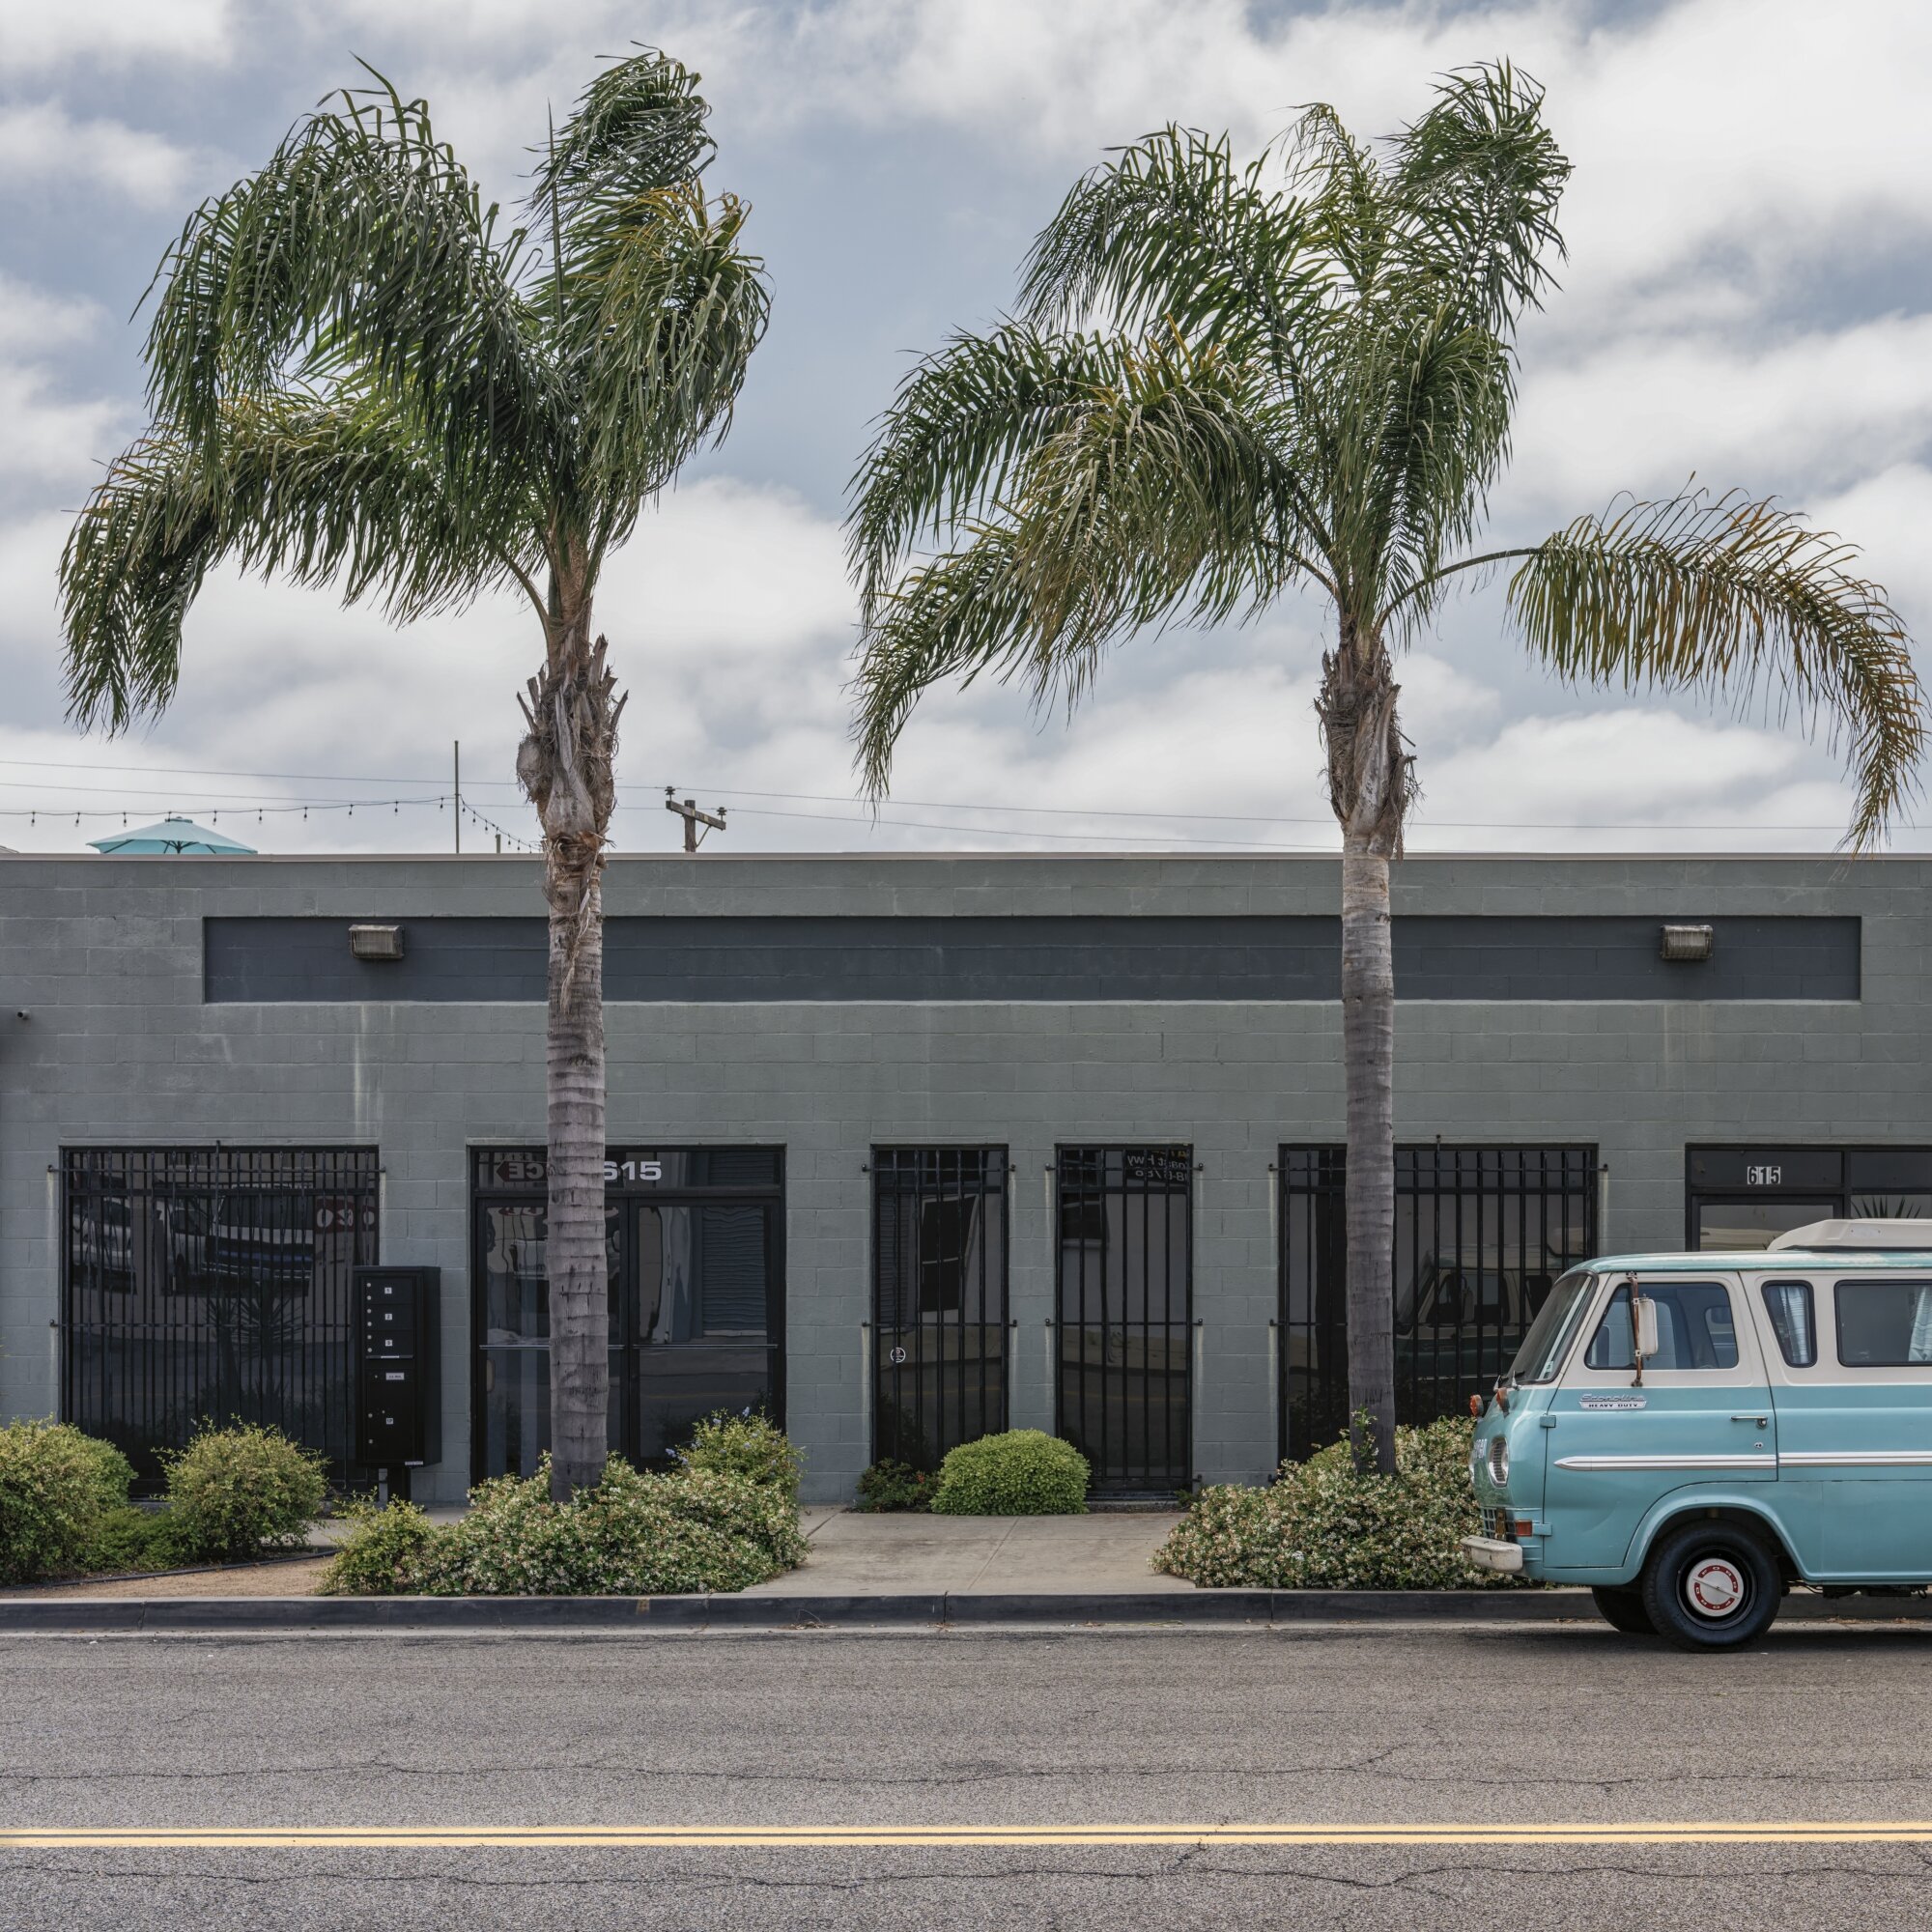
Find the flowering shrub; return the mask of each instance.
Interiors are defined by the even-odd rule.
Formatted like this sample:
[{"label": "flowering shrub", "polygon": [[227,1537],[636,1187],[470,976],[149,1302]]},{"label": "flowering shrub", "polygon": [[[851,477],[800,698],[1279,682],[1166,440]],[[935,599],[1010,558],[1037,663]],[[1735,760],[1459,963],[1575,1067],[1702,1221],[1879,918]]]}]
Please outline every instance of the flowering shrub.
[{"label": "flowering shrub", "polygon": [[930,1510],[937,1475],[894,1459],[882,1459],[864,1470],[857,1483],[856,1508],[863,1513],[877,1513]]},{"label": "flowering shrub", "polygon": [[269,1425],[237,1425],[223,1430],[204,1425],[182,1450],[163,1453],[166,1490],[165,1542],[177,1562],[220,1561],[251,1557],[264,1548],[301,1544],[322,1511],[327,1495],[326,1460]]},{"label": "flowering shrub", "polygon": [[738,1415],[722,1409],[698,1422],[689,1444],[675,1455],[685,1471],[730,1474],[778,1491],[793,1507],[797,1503],[803,1468],[803,1457],[787,1436],[765,1416],[749,1410]]},{"label": "flowering shrub", "polygon": [[95,1548],[103,1523],[113,1512],[126,1508],[132,1471],[120,1450],[67,1424],[25,1419],[0,1429],[0,1583],[17,1583],[94,1567]]},{"label": "flowering shrub", "polygon": [[530,1479],[497,1478],[471,1491],[471,1513],[453,1524],[434,1525],[407,1504],[364,1513],[320,1586],[331,1594],[526,1595],[654,1595],[740,1590],[798,1565],[807,1546],[783,1480],[753,1482],[741,1475],[685,1465],[671,1474],[640,1473],[613,1456],[599,1482],[561,1505],[550,1500],[550,1460],[545,1456]]},{"label": "flowering shrub", "polygon": [[1154,1569],[1203,1585],[1281,1588],[1442,1589],[1499,1586],[1516,1580],[1470,1567],[1458,1548],[1461,1536],[1481,1533],[1480,1515],[1467,1478],[1473,1420],[1450,1416],[1422,1428],[1397,1430],[1397,1474],[1354,1473],[1346,1438],[1299,1463],[1285,1462],[1270,1487],[1219,1486],[1204,1490],[1151,1559]]},{"label": "flowering shrub", "polygon": [[416,1568],[433,1528],[423,1509],[400,1498],[380,1509],[368,1501],[354,1498],[343,1505],[341,1512],[353,1525],[317,1587],[320,1595],[379,1595],[415,1592]]},{"label": "flowering shrub", "polygon": [[999,1516],[1085,1514],[1091,1464],[1071,1444],[1035,1430],[1018,1430],[988,1435],[953,1448],[944,1459],[930,1507],[938,1514]]}]

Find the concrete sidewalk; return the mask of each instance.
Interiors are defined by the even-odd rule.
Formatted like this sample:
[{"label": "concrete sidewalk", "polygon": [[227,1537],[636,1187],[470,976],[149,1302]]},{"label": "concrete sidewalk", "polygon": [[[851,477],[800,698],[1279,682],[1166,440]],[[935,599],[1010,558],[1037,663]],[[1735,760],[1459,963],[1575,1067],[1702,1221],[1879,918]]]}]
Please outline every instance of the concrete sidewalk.
[{"label": "concrete sidewalk", "polygon": [[1192,1592],[1194,1585],[1151,1571],[1150,1556],[1180,1517],[1180,1512],[1097,1513],[1079,1517],[961,1518],[910,1513],[872,1515],[842,1508],[809,1508],[801,1512],[811,1553],[803,1567],[745,1591],[746,1596],[838,1597],[910,1594],[1064,1594]]},{"label": "concrete sidewalk", "polygon": [[[972,1595],[1083,1597],[1192,1592],[1192,1584],[1151,1572],[1148,1559],[1179,1517],[1179,1512],[1102,1513],[1077,1517],[952,1518],[914,1514],[867,1515],[842,1506],[816,1506],[800,1511],[810,1552],[805,1565],[742,1593],[752,1597],[840,1599]],[[77,1579],[0,1590],[0,1599],[195,1599],[308,1596],[320,1580],[327,1559],[320,1557],[99,1580]],[[347,1529],[346,1521],[318,1524],[312,1544],[333,1544]],[[460,1508],[430,1511],[436,1520],[456,1520]]]}]

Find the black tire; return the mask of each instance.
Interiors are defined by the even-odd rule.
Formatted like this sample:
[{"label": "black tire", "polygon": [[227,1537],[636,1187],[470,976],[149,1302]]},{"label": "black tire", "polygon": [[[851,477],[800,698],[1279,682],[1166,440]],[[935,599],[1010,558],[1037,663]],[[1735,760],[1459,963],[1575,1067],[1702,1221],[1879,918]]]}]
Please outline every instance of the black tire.
[{"label": "black tire", "polygon": [[1592,1587],[1592,1595],[1598,1612],[1616,1630],[1625,1634],[1653,1636],[1658,1633],[1643,1603],[1640,1589],[1636,1587]]},{"label": "black tire", "polygon": [[1641,1604],[1657,1633],[1681,1649],[1701,1650],[1734,1648],[1752,1641],[1770,1626],[1779,1606],[1782,1585],[1777,1564],[1762,1541],[1747,1530],[1725,1521],[1692,1520],[1665,1533],[1653,1549],[1641,1577]]}]

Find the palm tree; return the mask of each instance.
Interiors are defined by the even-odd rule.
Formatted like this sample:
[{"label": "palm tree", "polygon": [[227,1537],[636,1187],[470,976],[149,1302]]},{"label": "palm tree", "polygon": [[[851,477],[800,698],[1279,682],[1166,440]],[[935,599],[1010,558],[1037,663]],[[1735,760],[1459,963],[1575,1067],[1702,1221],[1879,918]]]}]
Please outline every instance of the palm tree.
[{"label": "palm tree", "polygon": [[875,798],[887,788],[895,746],[921,693],[937,680],[990,674],[1074,703],[1111,646],[1145,629],[1255,616],[1292,588],[1319,590],[1334,608],[1317,707],[1342,850],[1342,1013],[1346,1085],[1349,1370],[1357,1459],[1393,1467],[1393,1039],[1389,873],[1415,793],[1412,754],[1398,717],[1397,653],[1427,625],[1461,574],[1514,561],[1507,607],[1524,644],[1564,680],[1745,694],[1766,679],[1846,733],[1857,788],[1853,841],[1876,838],[1907,791],[1924,740],[1923,704],[1901,621],[1842,544],[1765,502],[1695,493],[1583,517],[1533,548],[1471,552],[1510,443],[1519,321],[1550,285],[1567,161],[1544,123],[1542,90],[1501,63],[1446,76],[1427,112],[1379,151],[1353,138],[1327,106],[1306,110],[1287,140],[1241,167],[1227,141],[1171,126],[1123,150],[1076,185],[1033,247],[1015,316],[986,334],[959,334],[906,378],[854,480],[848,544],[865,623],[856,684],[859,766]]},{"label": "palm tree", "polygon": [[377,600],[398,625],[506,587],[528,597],[546,650],[526,692],[516,773],[542,820],[548,908],[548,1252],[554,1493],[596,1481],[606,1460],[608,1386],[601,888],[621,699],[591,615],[602,566],[695,449],[724,435],[769,308],[761,263],[741,249],[744,205],[702,185],[713,151],[695,73],[654,49],[606,67],[539,153],[523,223],[505,230],[417,101],[385,83],[342,92],[296,126],[262,170],[196,210],[162,263],[147,353],[151,427],[111,468],[74,525],[62,564],[71,715],[117,730],[169,703],[180,676],[184,618],[210,569],[220,562]]}]

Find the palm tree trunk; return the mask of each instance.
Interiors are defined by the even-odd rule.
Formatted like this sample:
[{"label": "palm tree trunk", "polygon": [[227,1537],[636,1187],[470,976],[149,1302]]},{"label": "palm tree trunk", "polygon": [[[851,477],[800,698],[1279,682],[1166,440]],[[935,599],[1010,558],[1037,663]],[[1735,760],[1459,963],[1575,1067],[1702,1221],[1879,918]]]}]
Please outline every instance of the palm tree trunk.
[{"label": "palm tree trunk", "polygon": [[1394,1150],[1393,1093],[1394,998],[1388,862],[1401,848],[1403,819],[1410,792],[1410,764],[1397,721],[1398,689],[1381,637],[1343,614],[1336,651],[1325,655],[1319,708],[1326,749],[1331,804],[1343,831],[1341,975],[1346,1108],[1346,1289],[1351,1444],[1356,1466],[1393,1472],[1395,1421],[1393,1343]]},{"label": "palm tree trunk", "polygon": [[588,643],[588,596],[565,616],[543,673],[530,681],[525,710],[528,731],[518,753],[518,774],[543,820],[550,924],[547,1061],[548,1206],[546,1243],[551,1365],[552,1496],[562,1501],[600,1479],[608,1453],[610,1323],[605,1215],[606,1084],[602,974],[601,869],[614,793],[612,766],[622,701],[605,666],[606,640]]},{"label": "palm tree trunk", "polygon": [[1345,837],[1342,875],[1342,1014],[1347,1129],[1346,1182],[1347,1306],[1350,1428],[1356,1465],[1394,1469],[1393,1328],[1394,1137],[1392,1074],[1395,1020],[1388,859],[1356,835]]},{"label": "palm tree trunk", "polygon": [[605,1220],[606,1081],[603,1004],[601,887],[596,868],[574,866],[547,839],[547,886],[550,902],[547,1067],[548,1211],[546,1244],[550,1326],[553,1496],[559,1501],[599,1479],[608,1454],[609,1373],[609,1299]]}]

